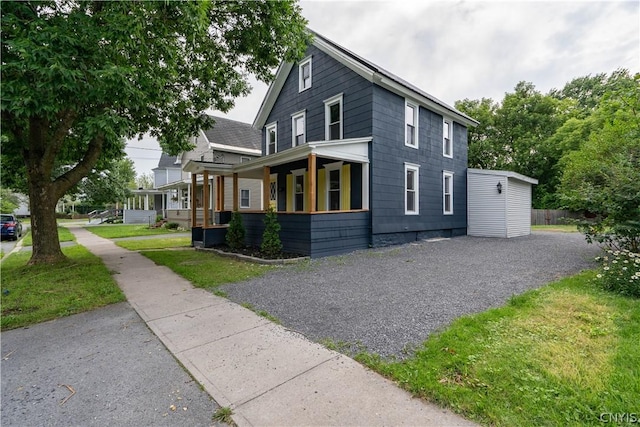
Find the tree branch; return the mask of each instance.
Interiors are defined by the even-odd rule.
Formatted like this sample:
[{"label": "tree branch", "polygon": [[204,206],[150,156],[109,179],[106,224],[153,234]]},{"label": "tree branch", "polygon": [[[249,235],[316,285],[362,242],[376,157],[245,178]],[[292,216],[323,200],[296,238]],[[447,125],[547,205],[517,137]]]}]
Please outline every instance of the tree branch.
[{"label": "tree branch", "polygon": [[100,134],[91,140],[83,157],[77,165],[59,177],[54,181],[52,186],[56,200],[60,198],[91,171],[96,164],[101,154],[105,139],[104,135]]}]

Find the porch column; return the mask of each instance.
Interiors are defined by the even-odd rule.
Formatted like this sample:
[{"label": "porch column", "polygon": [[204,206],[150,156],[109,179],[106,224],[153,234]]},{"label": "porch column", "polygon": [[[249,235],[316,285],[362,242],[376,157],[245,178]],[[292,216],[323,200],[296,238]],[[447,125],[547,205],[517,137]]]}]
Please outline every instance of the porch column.
[{"label": "porch column", "polygon": [[[195,191],[197,181],[197,177],[196,173],[192,173],[191,176],[191,184],[192,199],[194,199],[193,194]],[[191,213],[191,221],[192,227],[193,227],[197,226],[197,222],[196,218],[197,218],[195,206],[192,206]]]},{"label": "porch column", "polygon": [[220,180],[219,196],[220,198],[220,211],[224,211],[225,209],[225,177],[221,175]]},{"label": "porch column", "polygon": [[147,194],[145,194],[145,210],[149,210],[149,195]]},{"label": "porch column", "polygon": [[238,175],[237,173],[233,173],[233,212],[238,211]]},{"label": "porch column", "polygon": [[263,196],[262,205],[263,203],[262,210],[266,211],[269,207],[270,201],[270,166],[264,166],[263,171]]},{"label": "porch column", "polygon": [[204,210],[204,215],[203,219],[205,228],[209,226],[209,207],[208,209],[209,203],[209,174],[206,169],[203,174],[203,203],[202,203]]},{"label": "porch column", "polygon": [[369,163],[363,163],[362,166],[362,209],[369,210]]},{"label": "porch column", "polygon": [[308,157],[309,186],[309,202],[308,204],[309,208],[309,212],[316,212],[316,191],[317,183],[316,177],[317,173],[316,168],[316,154],[312,153]]}]

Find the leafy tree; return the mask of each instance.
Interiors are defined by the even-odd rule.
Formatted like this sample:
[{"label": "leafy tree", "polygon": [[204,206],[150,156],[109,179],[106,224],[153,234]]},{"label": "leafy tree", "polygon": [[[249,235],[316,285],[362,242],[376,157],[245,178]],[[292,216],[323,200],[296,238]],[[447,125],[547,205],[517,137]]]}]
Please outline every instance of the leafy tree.
[{"label": "leafy tree", "polygon": [[500,151],[497,146],[496,131],[495,125],[496,111],[499,105],[489,98],[483,98],[480,100],[474,100],[466,99],[455,102],[455,108],[479,121],[479,126],[469,128],[468,133],[468,166],[472,168],[489,169],[495,169],[500,159],[499,155]]},{"label": "leafy tree", "polygon": [[135,188],[149,189],[153,189],[154,187],[154,178],[152,173],[145,173],[138,175],[135,179]]},{"label": "leafy tree", "polygon": [[227,231],[225,238],[227,243],[229,247],[236,250],[244,247],[245,231],[241,215],[238,211],[234,211],[228,226]]},{"label": "leafy tree", "polygon": [[134,163],[129,159],[113,160],[112,165],[109,169],[100,172],[96,171],[92,173],[87,177],[82,180],[79,186],[82,200],[93,205],[110,205],[118,202],[123,203],[131,194],[130,188],[134,185],[135,176]]},{"label": "leafy tree", "polygon": [[561,184],[561,193],[562,199],[568,208],[578,211],[583,211],[595,215],[595,219],[581,222],[581,228],[586,234],[588,241],[596,241],[618,249],[627,249],[637,253],[640,249],[640,74],[636,74],[635,78],[627,81],[604,95],[598,109],[594,114],[594,119],[599,125],[594,127],[588,139],[578,150],[568,153],[562,161],[565,166]]},{"label": "leafy tree", "polygon": [[265,227],[262,238],[261,247],[261,251],[270,257],[274,258],[280,254],[282,250],[282,243],[279,234],[281,227],[277,219],[277,215],[273,207],[269,206],[265,214],[264,223]]},{"label": "leafy tree", "polygon": [[147,132],[158,138],[163,149],[172,155],[190,149],[189,137],[196,134],[199,128],[210,127],[214,124],[203,112],[210,108],[225,112],[231,110],[235,98],[249,92],[248,73],[265,82],[272,78],[272,70],[283,60],[295,60],[303,55],[309,36],[295,0],[235,2],[206,1],[174,2],[117,2],[60,0],[45,1],[3,2],[1,10],[1,73],[2,87],[1,102],[3,143],[2,156],[3,180],[8,187],[21,189],[30,195],[33,241],[31,264],[61,261],[64,257],[59,246],[54,210],[57,200],[93,171],[105,170],[113,159],[123,158],[124,140]]},{"label": "leafy tree", "polygon": [[0,211],[3,213],[13,213],[20,205],[21,201],[19,196],[14,193],[10,190],[5,188],[0,188]]}]

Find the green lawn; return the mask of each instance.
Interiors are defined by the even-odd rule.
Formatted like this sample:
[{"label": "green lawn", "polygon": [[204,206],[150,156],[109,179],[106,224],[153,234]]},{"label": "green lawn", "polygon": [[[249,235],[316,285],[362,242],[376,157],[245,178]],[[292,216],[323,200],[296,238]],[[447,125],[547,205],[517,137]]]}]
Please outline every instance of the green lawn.
[{"label": "green lawn", "polygon": [[220,256],[210,252],[162,250],[156,251],[140,252],[145,256],[151,259],[157,264],[167,266],[176,273],[188,280],[196,287],[208,289],[215,292],[216,288],[222,284],[236,282],[259,276],[277,267],[251,263]]},{"label": "green lawn", "polygon": [[56,265],[26,266],[31,254],[28,252],[20,252],[12,254],[2,261],[1,292],[1,329],[4,330],[22,327],[41,322],[94,309],[109,304],[126,300],[124,296],[100,259],[81,246],[61,248],[69,260]]},{"label": "green lawn", "polygon": [[385,361],[376,356],[364,353],[357,356],[358,360],[394,380],[414,394],[451,408],[469,418],[486,425],[507,426],[601,426],[600,414],[637,413],[640,400],[640,300],[615,295],[598,290],[591,282],[595,272],[585,272],[513,298],[506,306],[459,319],[443,332],[431,336],[412,357],[404,361]]},{"label": "green lawn", "polygon": [[578,232],[576,225],[572,224],[568,225],[532,225],[531,227],[532,231],[542,231],[565,232]]},{"label": "green lawn", "polygon": [[114,224],[111,225],[87,226],[86,229],[91,232],[101,237],[109,239],[117,238],[167,234],[174,234],[179,232],[175,230],[170,230],[162,227],[158,228],[149,228],[148,225],[132,224],[122,225],[124,224]]},{"label": "green lawn", "polygon": [[117,245],[125,249],[137,251],[143,250],[177,248],[186,248],[191,247],[191,237],[159,237],[157,238],[142,240],[123,240],[116,242]]},{"label": "green lawn", "polygon": [[[62,226],[58,226],[58,233],[59,241],[62,242],[75,241],[75,237],[67,228]],[[23,246],[32,246],[33,242],[32,241],[32,235],[30,230],[25,236],[23,240]]]}]

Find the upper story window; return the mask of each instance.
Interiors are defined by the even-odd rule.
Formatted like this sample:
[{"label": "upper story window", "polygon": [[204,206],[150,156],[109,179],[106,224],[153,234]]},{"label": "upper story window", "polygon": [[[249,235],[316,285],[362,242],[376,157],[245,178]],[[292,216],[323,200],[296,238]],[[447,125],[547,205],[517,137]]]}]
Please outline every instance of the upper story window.
[{"label": "upper story window", "polygon": [[310,88],[312,84],[312,57],[308,57],[299,63],[299,92],[303,91]]},{"label": "upper story window", "polygon": [[272,154],[277,152],[277,122],[272,123],[266,126],[266,155]]},{"label": "upper story window", "polygon": [[343,139],[343,94],[340,94],[324,101],[325,105],[325,140],[334,140]]},{"label": "upper story window", "polygon": [[305,113],[304,111],[299,113],[292,115],[292,147],[298,146],[306,143]]},{"label": "upper story window", "polygon": [[452,137],[453,125],[451,121],[447,119],[443,119],[443,156],[451,158],[453,155],[453,141]]},{"label": "upper story window", "polygon": [[419,109],[418,106],[407,101],[405,103],[405,145],[415,148],[418,148],[418,113]]},{"label": "upper story window", "polygon": [[448,215],[453,214],[453,173],[444,171],[443,174],[443,214]]},{"label": "upper story window", "polygon": [[405,215],[419,215],[419,165],[405,163]]}]

